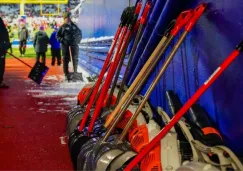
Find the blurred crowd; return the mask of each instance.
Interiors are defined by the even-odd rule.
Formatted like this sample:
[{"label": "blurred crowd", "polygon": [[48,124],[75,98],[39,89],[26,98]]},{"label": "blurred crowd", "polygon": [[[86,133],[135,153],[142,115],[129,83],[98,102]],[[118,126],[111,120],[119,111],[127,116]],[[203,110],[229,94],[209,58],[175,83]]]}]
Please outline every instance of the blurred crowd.
[{"label": "blurred crowd", "polygon": [[[54,29],[52,28],[57,27],[59,28],[63,23],[63,19],[62,14],[64,11],[68,11],[68,9],[72,9],[74,8],[79,4],[80,0],[70,0],[68,5],[60,4],[61,5],[53,4],[43,4],[41,10],[41,6],[37,4],[25,4],[25,14],[27,17],[25,23],[26,21],[26,27],[28,30],[30,34],[29,33],[29,38],[33,40],[34,32],[40,28],[41,25],[45,28],[43,29],[49,29],[47,28]],[[17,34],[19,27],[20,29],[19,18],[20,8],[19,4],[0,4],[0,17],[3,19],[5,26],[13,28],[12,29],[13,34]],[[77,13],[72,15],[72,22],[77,23],[78,18],[78,14]],[[59,11],[58,9],[59,6]]]},{"label": "blurred crowd", "polygon": [[[33,40],[35,32],[42,26],[45,30],[50,29],[52,29],[56,27],[59,28],[63,23],[63,17],[59,16],[54,17],[50,16],[51,17],[45,16],[41,16],[43,17],[27,17],[26,20],[20,21],[22,20],[17,18],[12,21],[14,22],[9,22],[3,17],[4,22],[6,27],[10,29],[11,29],[11,34],[15,35],[13,37],[15,39],[20,28],[20,23],[22,23],[24,22],[26,27],[29,32],[29,35],[28,40]],[[78,18],[72,17],[72,21],[75,23],[77,23]]]},{"label": "blurred crowd", "polygon": [[42,26],[45,30],[48,29],[52,29],[56,27],[59,28],[63,23],[63,18],[61,17],[27,17],[26,20],[22,20],[17,18],[11,22],[12,23],[7,22],[5,18],[3,18],[5,26],[10,30],[11,30],[11,35],[12,39],[17,38],[17,35],[20,29],[20,25],[24,22],[25,26],[29,33],[28,40],[33,40],[35,32]]}]

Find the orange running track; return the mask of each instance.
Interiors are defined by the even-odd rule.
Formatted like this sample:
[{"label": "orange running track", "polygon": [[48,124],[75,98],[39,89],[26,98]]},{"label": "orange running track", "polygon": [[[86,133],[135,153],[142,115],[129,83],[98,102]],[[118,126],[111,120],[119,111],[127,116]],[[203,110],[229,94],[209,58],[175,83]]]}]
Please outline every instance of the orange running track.
[{"label": "orange running track", "polygon": [[[30,71],[30,69],[15,59],[6,59],[6,70],[4,80],[4,82],[11,87],[8,89],[0,89],[0,170],[73,170],[69,155],[65,131],[66,112],[72,107],[67,102],[63,100],[63,97],[75,98],[75,95],[51,96],[42,96],[38,97],[39,94],[56,88],[61,83],[60,79],[52,80],[44,80],[40,86],[27,78]],[[62,75],[62,67],[58,66],[50,67],[50,69],[47,76],[58,75]],[[23,59],[32,66],[34,65],[34,59]],[[47,59],[47,63],[50,64],[50,59]]]}]

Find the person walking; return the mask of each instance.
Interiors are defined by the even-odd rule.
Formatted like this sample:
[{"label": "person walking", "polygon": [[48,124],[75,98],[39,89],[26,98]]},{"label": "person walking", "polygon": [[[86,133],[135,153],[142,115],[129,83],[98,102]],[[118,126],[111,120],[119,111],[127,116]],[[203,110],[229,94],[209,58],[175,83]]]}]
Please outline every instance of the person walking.
[{"label": "person walking", "polygon": [[1,17],[0,18],[0,36],[1,34],[0,43],[0,88],[9,88],[9,86],[3,83],[3,78],[5,70],[5,63],[6,53],[10,46],[10,42],[8,32]]},{"label": "person walking", "polygon": [[61,44],[62,53],[63,57],[63,69],[65,76],[66,80],[70,81],[71,80],[68,68],[68,65],[71,59],[71,55],[72,56],[73,66],[74,73],[77,73],[78,62],[79,48],[79,44],[82,38],[82,33],[78,26],[73,23],[70,17],[71,17],[71,14],[69,13],[64,13],[63,16],[64,20],[64,24],[59,28],[56,35],[57,39]]},{"label": "person walking", "polygon": [[36,55],[36,61],[39,61],[40,59],[40,55],[42,58],[42,62],[45,66],[46,60],[46,56],[47,48],[49,41],[49,39],[45,31],[44,32],[44,28],[45,27],[41,26],[38,32],[36,32],[33,43],[35,49]]},{"label": "person walking", "polygon": [[27,44],[27,40],[29,35],[28,36],[28,32],[27,28],[26,28],[24,23],[22,23],[21,26],[21,28],[18,34],[20,43],[19,46],[19,50],[22,58],[25,54]]},{"label": "person walking", "polygon": [[52,61],[51,65],[54,66],[55,64],[56,58],[57,60],[57,65],[60,66],[61,64],[61,55],[60,44],[57,39],[56,36],[56,35],[58,28],[56,27],[54,27],[54,31],[52,33],[50,37],[50,41],[49,42],[51,46],[51,49]]}]

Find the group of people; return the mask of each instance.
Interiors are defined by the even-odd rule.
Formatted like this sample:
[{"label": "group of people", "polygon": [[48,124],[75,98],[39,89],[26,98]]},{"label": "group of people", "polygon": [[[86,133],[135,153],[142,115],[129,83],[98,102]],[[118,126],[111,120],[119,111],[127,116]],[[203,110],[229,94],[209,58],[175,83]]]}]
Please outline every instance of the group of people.
[{"label": "group of people", "polygon": [[[46,62],[46,53],[48,48],[48,44],[51,44],[52,61],[51,65],[55,65],[57,59],[57,65],[61,65],[61,52],[62,50],[63,62],[63,70],[65,75],[65,79],[70,82],[70,76],[68,68],[71,59],[73,63],[73,68],[74,72],[77,72],[78,64],[79,44],[82,38],[82,33],[78,26],[72,22],[70,13],[64,13],[63,17],[64,23],[59,29],[55,26],[53,32],[49,38],[47,34],[44,30],[44,26],[40,26],[39,31],[37,31],[34,37],[33,44],[36,54],[36,61],[40,63],[40,58],[41,56],[41,61],[45,66]],[[8,88],[8,86],[3,83],[3,77],[5,69],[5,62],[6,54],[7,50],[11,47],[10,37],[8,31],[5,26],[3,21],[0,16],[0,33],[1,37],[0,42],[0,88]],[[19,49],[22,57],[25,54],[28,36],[28,31],[25,26],[26,25],[21,25],[21,28],[19,32],[19,38],[20,44]]]},{"label": "group of people", "polygon": [[52,63],[50,64],[55,65],[56,58],[57,60],[57,64],[61,66],[61,52],[62,50],[63,62],[63,69],[65,76],[66,80],[70,81],[70,76],[68,68],[68,65],[72,58],[73,65],[73,69],[75,73],[77,72],[78,62],[79,47],[78,45],[80,42],[82,38],[82,33],[78,26],[72,22],[70,13],[64,13],[63,17],[64,19],[64,23],[58,30],[55,26],[54,30],[49,39],[48,35],[45,32],[43,27],[40,27],[40,29],[35,35],[33,43],[36,53],[36,60],[39,61],[41,56],[42,58],[42,63],[46,64],[45,63],[47,48],[47,47],[49,43],[51,45]]}]

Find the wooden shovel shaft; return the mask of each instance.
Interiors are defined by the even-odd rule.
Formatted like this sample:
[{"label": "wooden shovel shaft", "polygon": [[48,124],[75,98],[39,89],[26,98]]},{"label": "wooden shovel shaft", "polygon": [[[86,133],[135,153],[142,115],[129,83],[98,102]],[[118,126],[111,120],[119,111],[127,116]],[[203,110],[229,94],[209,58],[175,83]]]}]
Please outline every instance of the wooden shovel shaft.
[{"label": "wooden shovel shaft", "polygon": [[141,70],[132,84],[126,92],[122,98],[119,103],[111,114],[109,118],[107,120],[104,126],[107,128],[108,128],[111,123],[122,107],[124,103],[125,103],[132,92],[138,84],[139,82],[144,76],[148,69],[156,58],[158,58],[157,54],[158,55],[160,50],[164,52],[166,48],[162,48],[167,39],[168,38],[164,37],[162,39],[145,64]]},{"label": "wooden shovel shaft", "polygon": [[134,44],[132,48],[131,52],[129,56],[129,60],[127,65],[126,70],[123,77],[121,84],[120,89],[117,96],[116,104],[115,107],[118,104],[121,97],[121,95],[124,89],[125,83],[127,79],[129,71],[130,71],[130,67],[133,60],[134,55],[137,48],[137,46],[141,37],[144,26],[144,25],[141,24],[139,27],[138,32],[135,39]]},{"label": "wooden shovel shaft", "polygon": [[69,46],[69,50],[70,58],[73,70],[74,73],[74,69],[73,64],[74,66],[73,61],[73,57],[72,53],[71,46]]},{"label": "wooden shovel shaft", "polygon": [[[152,54],[138,75],[133,83],[130,87],[125,94],[118,105],[124,100],[119,110],[114,116],[116,119],[112,118],[112,124],[110,125],[111,124],[108,125],[109,127],[105,135],[102,140],[104,142],[107,140],[110,135],[121,118],[123,114],[127,108],[130,104],[132,100],[139,90],[155,66],[158,61],[160,57],[165,51],[172,40],[174,36],[172,35],[170,35],[168,39],[164,36],[161,40]],[[133,89],[132,90],[128,90],[132,87],[133,85]],[[125,101],[124,98],[124,97],[126,97]],[[133,91],[136,90],[137,92]],[[135,81],[136,84],[134,84]],[[118,107],[117,105],[116,109]],[[116,110],[115,108],[114,112]],[[142,74],[140,73],[143,72]]]},{"label": "wooden shovel shaft", "polygon": [[167,68],[170,63],[175,55],[175,54],[179,48],[186,36],[188,32],[186,31],[185,31],[180,38],[174,47],[166,60],[163,65],[158,74],[155,78],[150,86],[146,92],[146,94],[144,96],[142,101],[139,105],[135,112],[132,116],[128,122],[126,126],[123,130],[122,134],[121,134],[119,139],[122,141],[125,137],[129,129],[133,123],[136,118],[137,118],[139,114],[142,110],[145,104],[153,91],[155,87],[159,81],[162,75],[163,75]]}]

